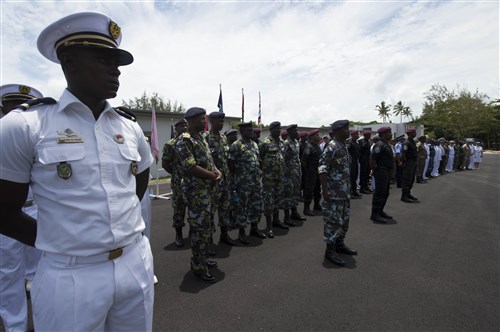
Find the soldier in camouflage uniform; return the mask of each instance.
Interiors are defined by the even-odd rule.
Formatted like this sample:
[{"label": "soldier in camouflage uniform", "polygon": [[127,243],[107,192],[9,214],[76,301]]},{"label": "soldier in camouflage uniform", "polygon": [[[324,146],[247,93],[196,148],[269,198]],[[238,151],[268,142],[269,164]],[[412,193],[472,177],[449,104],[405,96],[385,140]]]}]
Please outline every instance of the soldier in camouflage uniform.
[{"label": "soldier in camouflage uniform", "polygon": [[179,136],[183,133],[187,131],[187,122],[184,118],[175,123],[175,137],[169,140],[163,147],[162,166],[171,176],[172,206],[174,211],[173,218],[173,226],[176,231],[175,243],[177,247],[182,247],[184,244],[182,229],[185,225],[184,220],[186,205],[182,194],[181,183],[181,177],[179,173],[180,163],[178,152],[176,148],[176,144]]},{"label": "soldier in camouflage uniform", "polygon": [[325,253],[325,258],[337,265],[344,266],[346,262],[337,253],[342,253],[350,255],[357,255],[356,251],[347,247],[344,243],[344,239],[348,230],[349,225],[351,184],[350,174],[351,158],[346,146],[345,142],[349,135],[349,120],[337,120],[330,126],[335,138],[327,146],[320,160],[318,169],[322,188],[323,203],[322,204],[324,224],[324,235],[323,239],[327,245]]},{"label": "soldier in camouflage uniform", "polygon": [[186,112],[185,118],[188,122],[188,132],[181,135],[176,145],[181,162],[182,189],[188,209],[188,220],[190,227],[191,244],[192,248],[191,269],[195,276],[203,281],[212,282],[216,282],[217,278],[208,271],[208,268],[216,267],[217,263],[206,258],[209,242],[210,235],[211,215],[210,211],[212,198],[212,189],[218,182],[221,178],[222,174],[215,166],[207,143],[200,133],[205,128],[205,116],[206,112],[203,108],[193,107]]},{"label": "soldier in camouflage uniform", "polygon": [[232,195],[236,220],[236,224],[239,229],[239,241],[244,244],[249,244],[245,231],[245,227],[248,221],[251,226],[251,234],[266,238],[258,229],[257,224],[259,223],[262,211],[262,192],[261,171],[259,165],[259,152],[257,144],[252,140],[253,134],[252,123],[239,123],[241,139],[233,143],[229,149],[229,169],[231,176],[231,182],[233,190]]},{"label": "soldier in camouflage uniform", "polygon": [[270,135],[259,144],[259,154],[261,165],[262,173],[264,214],[266,218],[266,236],[274,238],[272,227],[275,226],[285,229],[289,227],[279,221],[279,209],[283,208],[284,173],[285,169],[283,154],[283,142],[280,137],[281,129],[281,122],[275,121],[269,125]]},{"label": "soldier in camouflage uniform", "polygon": [[284,193],[283,191],[284,201],[284,223],[291,226],[295,226],[293,220],[304,221],[307,219],[298,214],[297,207],[299,203],[301,194],[301,166],[299,152],[300,154],[299,148],[300,149],[298,140],[299,136],[297,128],[297,124],[292,124],[287,127],[288,137],[283,145],[283,154],[285,162]]},{"label": "soldier in camouflage uniform", "polygon": [[[227,142],[226,136],[220,132],[224,124],[225,113],[217,111],[209,114],[209,119],[211,127],[209,131],[203,134],[209,146],[212,157],[217,168],[222,174],[222,178],[214,188],[213,195],[211,213],[211,229],[210,242],[211,246],[208,253],[215,255],[215,250],[213,247],[213,234],[215,231],[215,225],[214,221],[216,212],[218,213],[219,221],[219,225],[221,232],[219,242],[223,242],[234,247],[237,243],[228,235],[230,194],[229,185],[229,170],[227,160],[229,149]],[[213,250],[212,254],[210,250]]]},{"label": "soldier in camouflage uniform", "polygon": [[301,159],[301,162],[304,168],[305,175],[304,192],[304,215],[309,216],[315,216],[314,212],[310,210],[310,205],[314,198],[314,205],[313,209],[317,211],[322,211],[321,206],[319,203],[321,199],[320,180],[319,181],[318,167],[322,152],[319,143],[320,143],[319,130],[315,129],[309,132],[309,141],[308,141]]}]

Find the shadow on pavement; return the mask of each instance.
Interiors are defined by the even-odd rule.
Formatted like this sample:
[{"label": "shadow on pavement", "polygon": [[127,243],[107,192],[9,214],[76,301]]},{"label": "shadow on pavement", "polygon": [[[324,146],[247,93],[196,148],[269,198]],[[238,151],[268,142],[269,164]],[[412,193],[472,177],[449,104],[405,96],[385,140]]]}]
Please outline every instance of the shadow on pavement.
[{"label": "shadow on pavement", "polygon": [[328,260],[326,259],[323,260],[323,267],[324,267],[328,269],[340,269],[345,268],[350,269],[354,269],[358,266],[356,264],[357,262],[353,256],[340,254],[342,255],[339,255],[343,258],[346,264],[345,266],[339,266],[334,264]]},{"label": "shadow on pavement", "polygon": [[169,251],[175,251],[190,250],[191,248],[190,239],[188,238],[184,238],[184,243],[183,247],[177,247],[175,243],[176,242],[173,242],[163,247],[164,250]]},{"label": "shadow on pavement", "polygon": [[[179,289],[182,292],[191,293],[196,294],[212,285],[216,283],[205,282],[199,279],[189,270],[185,275]],[[225,278],[225,273],[221,271],[217,268],[213,269],[210,269],[210,273],[217,277],[218,281],[216,282],[222,282]]]}]

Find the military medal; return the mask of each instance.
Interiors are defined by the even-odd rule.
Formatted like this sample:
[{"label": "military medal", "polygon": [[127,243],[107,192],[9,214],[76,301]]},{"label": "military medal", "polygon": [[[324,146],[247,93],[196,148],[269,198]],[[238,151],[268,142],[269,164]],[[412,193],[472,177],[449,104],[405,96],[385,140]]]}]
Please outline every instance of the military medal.
[{"label": "military medal", "polygon": [[131,170],[132,175],[137,175],[138,171],[138,165],[136,161],[132,161],[130,168]]},{"label": "military medal", "polygon": [[69,164],[66,162],[62,162],[57,165],[57,173],[59,177],[65,180],[69,179],[72,175],[72,171],[71,164]]},{"label": "military medal", "polygon": [[115,134],[113,137],[114,141],[119,144],[123,144],[125,140],[125,139],[122,134]]},{"label": "military medal", "polygon": [[57,134],[64,136],[62,137],[57,137],[57,143],[82,143],[84,142],[83,137],[80,136],[78,132],[74,132],[72,129],[68,128],[63,131],[57,131]]}]

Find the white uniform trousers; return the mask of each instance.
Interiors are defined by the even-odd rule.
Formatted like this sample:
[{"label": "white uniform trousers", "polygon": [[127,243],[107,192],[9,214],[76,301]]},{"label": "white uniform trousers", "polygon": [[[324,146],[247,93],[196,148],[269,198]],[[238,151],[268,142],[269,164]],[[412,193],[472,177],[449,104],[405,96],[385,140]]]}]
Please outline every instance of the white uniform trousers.
[{"label": "white uniform trousers", "polygon": [[141,214],[144,221],[145,225],[144,235],[150,239],[151,230],[152,214],[152,206],[151,197],[148,190],[146,190],[142,199],[140,203],[141,203]]},{"label": "white uniform trousers", "polygon": [[[112,260],[107,260],[107,254],[87,257],[68,256],[48,253],[43,253],[40,261],[31,292],[35,331],[152,331],[154,293],[153,276],[153,257],[148,239],[141,234],[130,244],[125,247],[121,256]],[[105,257],[98,260],[94,257]]]},{"label": "white uniform trousers", "polygon": [[[26,332],[28,325],[28,317],[27,302],[25,284],[25,279],[29,280],[33,280],[40,255],[40,253],[36,248],[25,245],[20,242],[0,234],[0,313],[6,332],[19,331]],[[35,219],[37,214],[37,208],[35,204],[34,206],[23,208],[23,211]]]}]

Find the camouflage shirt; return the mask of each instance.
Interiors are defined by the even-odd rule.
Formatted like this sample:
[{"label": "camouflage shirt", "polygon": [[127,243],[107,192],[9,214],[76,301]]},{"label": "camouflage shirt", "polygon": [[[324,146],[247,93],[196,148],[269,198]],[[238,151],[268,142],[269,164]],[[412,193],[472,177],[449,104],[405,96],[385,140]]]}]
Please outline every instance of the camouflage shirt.
[{"label": "camouflage shirt", "polygon": [[177,149],[176,148],[177,138],[172,138],[165,144],[163,148],[162,161],[169,162],[172,168],[172,185],[179,184],[181,179],[179,171],[180,165],[180,161]]},{"label": "camouflage shirt", "polygon": [[261,172],[259,164],[259,152],[257,144],[254,141],[250,140],[246,142],[241,139],[231,144],[229,148],[229,159],[234,161],[235,173],[233,178],[235,187],[241,187],[250,186],[254,184],[260,185]]},{"label": "camouflage shirt", "polygon": [[229,148],[226,136],[221,132],[218,139],[213,132],[209,131],[204,133],[204,137],[208,143],[213,160],[217,168],[222,174],[225,180],[229,175],[229,171],[227,162],[228,158]]},{"label": "camouflage shirt", "polygon": [[284,176],[285,166],[283,154],[283,142],[280,137],[275,139],[268,135],[259,145],[259,155],[262,167],[263,181],[282,181]]},{"label": "camouflage shirt", "polygon": [[350,198],[351,185],[350,178],[350,168],[351,158],[346,146],[346,145],[333,139],[325,149],[319,163],[318,171],[320,174],[325,173],[327,174],[327,180],[326,182],[328,191],[332,194],[334,200],[345,200]]},{"label": "camouflage shirt", "polygon": [[193,166],[197,165],[209,171],[215,171],[215,166],[207,142],[201,135],[188,132],[179,136],[176,146],[179,154],[180,162],[180,171],[182,178],[182,190],[189,191],[198,188],[209,189],[213,183],[211,179],[206,179],[197,177],[191,174],[189,171]]},{"label": "camouflage shirt", "polygon": [[296,139],[288,138],[283,145],[283,154],[285,166],[285,176],[289,177],[300,178],[301,174],[301,167],[299,153],[300,155],[300,148],[299,143]]}]

